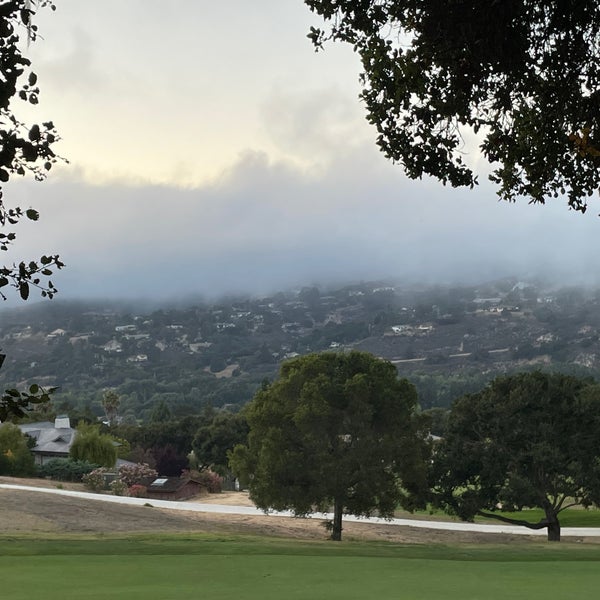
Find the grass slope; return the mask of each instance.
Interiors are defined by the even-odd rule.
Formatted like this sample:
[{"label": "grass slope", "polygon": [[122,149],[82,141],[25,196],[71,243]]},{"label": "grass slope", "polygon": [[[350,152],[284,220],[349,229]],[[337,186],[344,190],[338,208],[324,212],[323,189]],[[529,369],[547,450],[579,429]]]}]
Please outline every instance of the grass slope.
[{"label": "grass slope", "polygon": [[600,548],[535,544],[516,547],[477,547],[411,546],[380,543],[357,543],[305,542],[264,538],[201,536],[141,536],[130,539],[3,539],[0,549],[0,567],[2,574],[2,597],[12,600],[23,600],[41,596],[46,600],[125,598],[129,600],[183,600],[199,598],[261,600],[398,598],[416,600],[537,599],[570,600],[574,597],[594,597],[600,582]]}]

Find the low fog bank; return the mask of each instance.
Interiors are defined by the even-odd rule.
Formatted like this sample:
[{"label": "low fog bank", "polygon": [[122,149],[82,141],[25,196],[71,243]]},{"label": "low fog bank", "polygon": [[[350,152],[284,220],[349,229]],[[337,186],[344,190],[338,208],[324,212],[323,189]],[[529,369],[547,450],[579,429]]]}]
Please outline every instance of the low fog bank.
[{"label": "low fog bank", "polygon": [[282,162],[272,162],[262,153],[246,153],[221,177],[198,188],[119,183],[95,185],[76,179],[59,179],[38,185],[24,181],[6,190],[12,201],[41,210],[40,222],[21,225],[16,248],[19,260],[58,252],[68,267],[52,278],[64,299],[94,298],[127,299],[152,303],[183,302],[198,295],[211,300],[225,294],[264,295],[303,285],[337,286],[356,281],[391,280],[406,284],[472,284],[504,277],[541,278],[563,285],[599,286],[600,218],[591,211],[584,215],[569,211],[561,198],[545,206],[499,202],[487,182],[474,190],[450,189],[430,180],[408,181],[400,170],[374,154],[350,153],[319,170],[303,170]]}]

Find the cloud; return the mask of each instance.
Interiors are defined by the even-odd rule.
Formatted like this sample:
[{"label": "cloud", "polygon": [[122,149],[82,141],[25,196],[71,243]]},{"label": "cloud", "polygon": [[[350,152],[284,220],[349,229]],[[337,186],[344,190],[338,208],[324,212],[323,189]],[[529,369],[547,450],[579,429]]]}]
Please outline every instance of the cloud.
[{"label": "cloud", "polygon": [[279,87],[272,92],[260,109],[260,115],[265,131],[279,152],[284,156],[292,157],[313,168],[322,169],[341,155],[345,155],[359,147],[364,148],[366,141],[372,141],[375,135],[373,129],[367,125],[362,108],[357,99],[338,87],[307,89],[288,87]]},{"label": "cloud", "polygon": [[388,277],[427,282],[478,281],[496,276],[552,273],[570,280],[596,276],[595,258],[599,250],[598,219],[568,212],[564,203],[542,207],[497,202],[488,184],[473,191],[445,188],[434,181],[408,182],[400,168],[391,165],[369,147],[338,156],[325,171],[307,173],[286,162],[270,160],[264,153],[246,153],[213,183],[187,190],[168,186],[92,185],[76,180],[12,184],[7,191],[7,199],[38,207],[43,215],[39,223],[26,225],[20,233],[18,251],[29,257],[42,252],[60,252],[69,268],[55,280],[63,297],[99,296],[159,298],[201,293],[210,297],[233,291],[259,293],[310,283],[335,283]]},{"label": "cloud", "polygon": [[16,258],[59,252],[69,267],[55,279],[63,297],[104,295],[154,298],[190,293],[216,295],[230,291],[265,292],[293,285],[391,277],[429,281],[473,281],[498,275],[551,271],[574,278],[596,273],[598,219],[569,213],[563,203],[541,207],[498,203],[488,183],[472,191],[447,189],[432,180],[410,181],[379,153],[357,97],[359,62],[348,47],[333,44],[317,55],[306,37],[309,25],[320,23],[301,2],[293,6],[280,0],[263,0],[260,7],[242,0],[210,5],[184,0],[167,12],[158,0],[106,1],[97,6],[75,0],[63,0],[56,13],[40,11],[40,29],[44,37],[31,50],[42,88],[40,111],[56,122],[65,142],[59,150],[74,163],[55,169],[46,183],[17,182],[6,187],[6,200],[40,209],[41,222],[20,227]]}]

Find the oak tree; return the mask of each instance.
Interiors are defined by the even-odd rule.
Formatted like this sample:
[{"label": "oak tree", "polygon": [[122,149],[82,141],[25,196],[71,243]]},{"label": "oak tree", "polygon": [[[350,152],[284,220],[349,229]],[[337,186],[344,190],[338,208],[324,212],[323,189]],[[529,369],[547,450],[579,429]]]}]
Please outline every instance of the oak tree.
[{"label": "oak tree", "polygon": [[[432,465],[432,485],[435,503],[465,520],[471,520],[478,515],[537,530],[547,529],[549,541],[560,541],[559,513],[577,504],[586,507],[600,503],[600,387],[592,382],[561,374],[533,372],[497,378],[480,392],[463,396],[453,403],[443,439],[437,444]],[[505,515],[502,511],[519,511],[525,508],[541,508],[545,515],[537,522]]]},{"label": "oak tree", "polygon": [[508,0],[484,3],[472,0],[304,0],[307,5],[326,20],[326,29],[312,28],[309,35],[318,50],[327,39],[350,44],[362,60],[361,95],[369,121],[378,130],[377,144],[388,158],[401,164],[411,179],[430,175],[449,185],[474,187],[477,175],[464,161],[464,135],[479,134],[481,152],[493,167],[490,179],[497,185],[499,197],[511,201],[522,195],[532,203],[543,203],[550,198],[566,194],[570,208],[585,212],[588,198],[600,188],[600,4],[595,0]]},{"label": "oak tree", "polygon": [[[59,139],[54,124],[50,121],[41,123],[26,124],[17,117],[14,103],[19,101],[33,105],[38,104],[40,92],[35,72],[30,69],[32,63],[23,53],[23,37],[30,43],[37,39],[37,27],[33,21],[36,9],[45,6],[54,7],[49,0],[8,0],[0,3],[0,241],[0,251],[11,251],[16,239],[15,227],[21,219],[37,221],[40,213],[34,208],[11,205],[4,199],[2,186],[15,176],[33,175],[36,180],[42,180],[59,158],[53,150],[53,144]],[[64,266],[58,255],[43,254],[38,260],[22,260],[17,263],[0,265],[0,298],[6,300],[6,289],[14,286],[23,300],[29,299],[31,288],[38,289],[43,297],[52,298],[57,290],[49,278],[55,270]],[[5,391],[0,398],[0,420],[23,416],[31,403],[46,403],[53,390],[34,385],[26,392],[10,389]],[[0,354],[0,366],[6,356]]]},{"label": "oak tree", "polygon": [[353,351],[348,354],[327,352],[300,357],[284,363],[275,382],[263,385],[245,410],[250,430],[247,445],[236,445],[230,461],[233,472],[249,485],[250,496],[260,509],[289,510],[300,516],[315,512],[324,512],[333,506],[332,539],[341,540],[343,514],[391,517],[399,504],[411,510],[417,503],[424,485],[424,458],[427,451],[423,423],[416,413],[417,399],[415,388],[406,380],[398,378],[396,368],[390,363],[367,353]]}]

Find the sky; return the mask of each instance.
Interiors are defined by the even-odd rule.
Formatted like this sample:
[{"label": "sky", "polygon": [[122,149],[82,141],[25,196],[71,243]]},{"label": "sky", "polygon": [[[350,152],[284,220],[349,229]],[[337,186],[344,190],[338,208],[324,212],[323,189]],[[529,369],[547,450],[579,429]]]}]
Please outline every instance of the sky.
[{"label": "sky", "polygon": [[62,138],[55,150],[69,161],[53,169],[47,181],[13,180],[4,189],[6,202],[40,210],[40,221],[19,226],[14,259],[33,258],[43,253],[59,253],[68,267],[53,279],[61,298],[134,298],[157,300],[236,293],[262,294],[303,285],[330,285],[382,279],[431,283],[474,283],[505,276],[550,276],[566,284],[598,279],[600,218],[594,206],[584,215],[568,210],[564,198],[543,206],[500,202],[486,179],[486,166],[474,147],[467,158],[484,183],[473,190],[448,188],[433,180],[410,181],[380,153],[358,97],[360,63],[350,48],[335,44],[316,54],[306,33],[321,22],[300,0],[179,0],[169,3],[156,0],[56,0],[57,11],[43,10],[35,17],[41,37],[26,50],[39,77],[40,103],[35,109],[17,108],[28,122],[53,120]]}]

